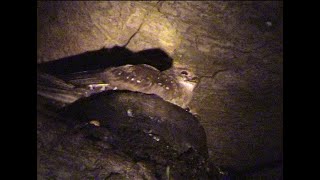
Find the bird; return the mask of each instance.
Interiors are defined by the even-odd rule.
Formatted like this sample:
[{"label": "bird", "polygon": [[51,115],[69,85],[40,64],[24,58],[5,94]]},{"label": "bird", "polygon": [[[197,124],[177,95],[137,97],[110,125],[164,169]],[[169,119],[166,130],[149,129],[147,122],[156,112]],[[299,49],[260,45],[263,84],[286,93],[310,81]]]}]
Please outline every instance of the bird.
[{"label": "bird", "polygon": [[87,96],[104,91],[111,90],[126,90],[148,94],[154,94],[169,102],[179,106],[182,108],[187,109],[189,104],[192,99],[194,90],[199,82],[199,78],[191,71],[187,68],[183,67],[175,67],[164,71],[160,71],[152,66],[145,64],[131,65],[133,64],[128,64],[122,66],[107,68],[101,72],[95,73],[89,73],[75,74],[64,79],[68,82],[79,87],[87,89]]}]

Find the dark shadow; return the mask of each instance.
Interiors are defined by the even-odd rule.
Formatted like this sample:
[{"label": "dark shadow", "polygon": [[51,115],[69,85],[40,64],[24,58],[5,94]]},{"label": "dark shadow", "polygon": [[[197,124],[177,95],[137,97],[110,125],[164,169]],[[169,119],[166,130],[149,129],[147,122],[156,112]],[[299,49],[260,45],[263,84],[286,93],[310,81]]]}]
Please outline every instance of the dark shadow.
[{"label": "dark shadow", "polygon": [[246,174],[247,175],[248,175],[261,172],[264,171],[275,169],[282,168],[283,162],[282,160],[275,160],[277,161],[268,162],[260,164],[250,168],[248,168],[238,172],[240,174],[243,176]]},{"label": "dark shadow", "polygon": [[167,53],[160,49],[151,49],[140,51],[135,53],[124,47],[116,46],[112,48],[104,48],[100,50],[86,52],[81,54],[63,58],[40,64],[38,64],[38,70],[46,72],[53,75],[60,75],[78,72],[85,71],[91,71],[102,70],[109,67],[122,66],[120,65],[131,64],[135,65],[138,64],[147,64],[152,66],[162,71],[168,69],[172,66],[173,58],[169,57]]},{"label": "dark shadow", "polygon": [[[281,160],[275,160],[277,161],[268,162],[260,164],[258,164],[253,167],[249,167],[241,170],[237,170],[230,167],[229,168],[225,167],[224,169],[222,166],[223,171],[228,174],[227,176],[230,180],[243,179],[247,179],[251,177],[251,178],[260,173],[266,172],[265,173],[267,176],[269,171],[276,171],[280,169],[281,173],[282,173],[283,161]],[[281,179],[282,174],[277,174],[275,172],[275,176],[279,177]]]}]

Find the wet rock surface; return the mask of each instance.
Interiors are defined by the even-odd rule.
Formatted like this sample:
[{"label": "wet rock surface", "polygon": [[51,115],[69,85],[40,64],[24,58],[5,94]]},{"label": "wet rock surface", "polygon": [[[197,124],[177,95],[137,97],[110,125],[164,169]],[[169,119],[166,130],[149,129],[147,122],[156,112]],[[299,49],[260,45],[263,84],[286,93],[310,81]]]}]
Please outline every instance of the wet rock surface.
[{"label": "wet rock surface", "polygon": [[78,123],[87,123],[93,120],[99,121],[101,126],[110,128],[115,134],[129,136],[123,139],[130,138],[131,134],[124,133],[130,131],[142,131],[138,133],[145,134],[144,138],[149,136],[157,142],[163,141],[171,146],[173,146],[175,150],[181,153],[188,151],[191,148],[203,155],[205,158],[207,154],[206,136],[203,128],[198,121],[192,114],[181,108],[166,101],[155,95],[149,95],[141,93],[137,93],[128,91],[108,91],[93,95],[88,98],[84,98],[77,101],[63,109],[61,116],[75,119],[71,122]]},{"label": "wet rock surface", "polygon": [[253,2],[213,2],[209,1],[175,2],[168,1],[158,2],[38,2],[38,63],[49,61],[85,52],[118,45],[124,45],[141,24],[139,32],[132,38],[127,46],[130,50],[137,51],[152,48],[161,48],[174,59],[174,64],[188,65],[201,79],[190,105],[200,116],[200,121],[206,132],[210,159],[219,165],[241,170],[282,159],[282,56],[282,28],[282,2],[275,1]]},{"label": "wet rock surface", "polygon": [[[94,131],[88,127],[77,132],[75,131],[71,133],[62,129],[67,127],[66,126],[56,121],[50,122],[49,117],[39,115],[38,118],[38,167],[37,169],[38,179],[112,179],[116,178],[125,179],[155,179],[153,171],[148,165],[142,162],[137,162],[125,154],[109,145],[106,143],[102,143],[99,141],[94,141],[90,139],[91,132],[97,133],[96,128]],[[39,126],[42,122],[46,126]],[[108,132],[107,130],[103,130],[104,134]],[[51,127],[47,125],[51,123]]]},{"label": "wet rock surface", "polygon": [[153,162],[156,166],[156,170],[155,174],[161,179],[165,179],[166,168],[170,168],[171,176],[175,178],[182,179],[206,178],[206,161],[208,157],[205,132],[203,128],[195,117],[181,108],[165,101],[159,97],[154,95],[148,95],[141,93],[135,93],[127,91],[109,91],[94,95],[86,99],[82,99],[65,108],[62,114],[65,117],[71,117],[75,120],[86,123],[93,119],[99,121],[101,127],[106,127],[116,136],[107,142],[117,147],[128,154],[136,160],[144,160],[148,162]]},{"label": "wet rock surface", "polygon": [[102,179],[106,178],[114,174],[121,176],[126,179],[167,179],[168,177],[176,179],[208,179],[210,173],[207,162],[208,154],[207,155],[206,136],[204,130],[197,119],[192,114],[177,106],[162,100],[159,96],[125,91],[111,91],[97,94],[87,98],[81,99],[59,111],[58,115],[51,122],[38,116],[38,157],[39,161],[38,178],[88,178],[92,177]]}]

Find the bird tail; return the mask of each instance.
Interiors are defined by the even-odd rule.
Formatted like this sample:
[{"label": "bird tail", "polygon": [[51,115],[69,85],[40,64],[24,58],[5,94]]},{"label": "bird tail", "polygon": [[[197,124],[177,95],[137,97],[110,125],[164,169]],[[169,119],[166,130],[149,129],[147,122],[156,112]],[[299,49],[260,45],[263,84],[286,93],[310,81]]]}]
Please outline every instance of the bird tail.
[{"label": "bird tail", "polygon": [[76,88],[73,84],[65,82],[63,80],[51,75],[47,74],[43,72],[38,72],[37,75],[37,95],[38,95],[47,99],[54,104],[62,107],[68,104],[72,103],[80,98],[85,96],[87,92],[85,89],[81,88]]},{"label": "bird tail", "polygon": [[99,76],[99,73],[100,75],[101,71],[82,71],[80,72],[72,73],[61,75],[60,74],[59,78],[68,83],[80,87],[87,87],[92,84],[100,84],[104,83]]}]

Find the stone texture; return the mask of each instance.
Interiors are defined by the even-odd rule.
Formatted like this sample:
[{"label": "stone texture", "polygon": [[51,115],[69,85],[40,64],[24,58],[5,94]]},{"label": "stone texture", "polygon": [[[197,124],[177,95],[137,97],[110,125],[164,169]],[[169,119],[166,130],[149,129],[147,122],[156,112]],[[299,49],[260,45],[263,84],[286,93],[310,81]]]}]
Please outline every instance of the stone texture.
[{"label": "stone texture", "polygon": [[[209,175],[216,175],[207,164],[208,155],[206,137],[204,129],[195,117],[183,109],[164,100],[157,96],[128,91],[109,91],[84,98],[54,113],[47,114],[48,108],[44,106],[48,101],[40,97],[38,99],[38,139],[38,178],[43,179],[92,179],[107,179],[115,174],[123,177],[120,179],[166,179],[170,177],[174,179],[209,179]],[[171,172],[166,171],[169,167]]]},{"label": "stone texture", "polygon": [[[38,131],[37,175],[37,179],[111,179],[115,178],[126,179],[155,179],[153,170],[146,163],[140,162],[136,162],[132,159],[110,145],[101,143],[96,143],[87,140],[85,136],[89,133],[67,133],[65,125],[54,120],[51,120],[43,114],[38,114]],[[60,139],[61,143],[57,143]]]},{"label": "stone texture", "polygon": [[[230,166],[236,169],[242,169],[270,161],[282,159],[282,56],[282,31],[283,27],[282,12],[282,2],[275,1],[247,2],[228,1],[224,2],[208,1],[196,1],[128,2],[120,1],[82,2],[38,2],[38,63],[56,59],[106,47],[111,47],[115,45],[124,45],[129,38],[138,28],[142,24],[141,28],[137,34],[130,42],[127,47],[134,52],[150,48],[161,48],[174,58],[175,63],[189,66],[201,77],[201,81],[197,88],[191,105],[197,112],[206,131],[209,150],[211,154],[211,159],[218,165]],[[217,74],[217,70],[224,70]]]}]

